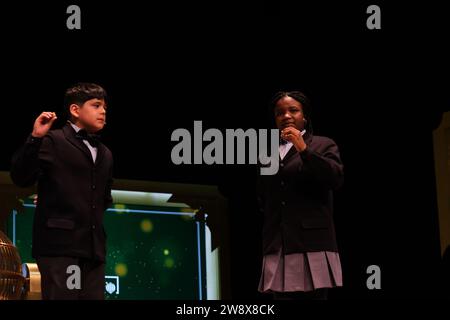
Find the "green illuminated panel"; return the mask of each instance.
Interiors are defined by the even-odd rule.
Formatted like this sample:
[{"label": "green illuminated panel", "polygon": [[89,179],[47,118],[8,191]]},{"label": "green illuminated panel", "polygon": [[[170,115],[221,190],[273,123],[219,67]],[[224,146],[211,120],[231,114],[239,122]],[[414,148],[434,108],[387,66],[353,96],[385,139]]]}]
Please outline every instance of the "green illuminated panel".
[{"label": "green illuminated panel", "polygon": [[[205,299],[206,290],[205,259],[205,225],[195,221],[191,212],[185,212],[188,208],[163,207],[136,205],[124,205],[116,204],[114,208],[108,210],[105,214],[104,224],[108,236],[107,241],[107,254],[105,295],[107,299]],[[27,199],[24,203],[24,213],[12,214],[8,222],[8,233],[10,238],[15,241],[18,248],[23,262],[35,262],[31,257],[31,247],[32,223],[34,212],[34,207],[31,200]]]}]

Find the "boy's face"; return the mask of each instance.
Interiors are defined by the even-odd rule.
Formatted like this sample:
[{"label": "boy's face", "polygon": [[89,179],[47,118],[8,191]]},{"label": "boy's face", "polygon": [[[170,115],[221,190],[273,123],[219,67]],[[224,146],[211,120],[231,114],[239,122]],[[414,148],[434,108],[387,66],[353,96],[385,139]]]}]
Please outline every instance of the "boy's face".
[{"label": "boy's face", "polygon": [[70,109],[73,116],[75,120],[75,123],[78,127],[86,129],[86,131],[93,133],[103,129],[106,119],[106,111],[107,107],[105,101],[102,99],[98,99],[94,98],[86,101],[81,107],[75,104],[71,105]]}]

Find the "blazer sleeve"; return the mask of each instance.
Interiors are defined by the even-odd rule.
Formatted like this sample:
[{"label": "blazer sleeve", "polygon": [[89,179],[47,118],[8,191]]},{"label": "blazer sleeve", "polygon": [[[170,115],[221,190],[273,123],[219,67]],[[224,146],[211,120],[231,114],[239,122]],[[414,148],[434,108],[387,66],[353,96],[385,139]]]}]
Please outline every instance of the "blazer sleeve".
[{"label": "blazer sleeve", "polygon": [[111,155],[111,163],[109,172],[108,176],[108,180],[105,192],[105,200],[104,202],[105,210],[108,208],[112,206],[113,200],[112,195],[113,175],[113,159]]},{"label": "blazer sleeve", "polygon": [[10,175],[13,182],[20,187],[29,187],[35,184],[40,174],[44,173],[49,167],[53,161],[53,140],[48,134],[42,138],[36,138],[30,135],[27,139],[25,143],[12,157]]},{"label": "blazer sleeve", "polygon": [[258,176],[256,182],[257,180],[256,187],[256,196],[258,213],[261,215],[264,213],[265,204],[264,187],[262,178]]},{"label": "blazer sleeve", "polygon": [[300,155],[303,161],[303,164],[300,168],[301,171],[306,173],[319,183],[321,185],[327,188],[333,189],[337,189],[342,186],[344,179],[343,165],[340,156],[338,148],[334,140],[328,139],[320,151],[313,150],[308,146]]}]

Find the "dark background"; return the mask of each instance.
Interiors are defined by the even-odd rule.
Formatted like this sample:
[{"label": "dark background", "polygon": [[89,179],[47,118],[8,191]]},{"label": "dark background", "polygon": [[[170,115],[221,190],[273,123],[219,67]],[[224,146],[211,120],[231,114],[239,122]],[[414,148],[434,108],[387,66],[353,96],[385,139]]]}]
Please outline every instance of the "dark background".
[{"label": "dark background", "polygon": [[[438,126],[442,112],[448,109],[449,50],[445,48],[449,30],[444,8],[437,1],[414,4],[403,0],[392,3],[311,1],[239,3],[235,2],[171,3],[154,5],[140,1],[97,2],[80,1],[56,3],[38,2],[3,5],[0,28],[2,42],[1,119],[2,152],[0,158],[0,170],[9,170],[10,157],[31,131],[34,120],[41,111],[61,111],[64,89],[79,81],[95,82],[105,87],[110,95],[107,126],[101,135],[115,156],[115,178],[217,185],[229,202],[231,233],[231,284],[233,298],[269,299],[257,292],[261,259],[259,231],[260,223],[257,219],[254,192],[256,168],[249,165],[221,166],[191,165],[174,166],[170,160],[172,130],[184,127],[193,132],[193,120],[203,120],[203,128],[267,128],[271,123],[267,117],[267,104],[272,94],[281,89],[303,90],[313,102],[312,118],[315,134],[332,137],[339,145],[345,168],[345,186],[336,195],[335,219],[344,275],[344,286],[331,294],[336,298],[384,298],[437,296],[441,294],[439,240],[433,155],[432,130]],[[81,8],[82,30],[66,29],[66,7],[77,3]],[[366,7],[377,3],[381,8],[382,30],[366,29]],[[366,267],[380,265],[382,290],[370,291],[366,288]]]}]

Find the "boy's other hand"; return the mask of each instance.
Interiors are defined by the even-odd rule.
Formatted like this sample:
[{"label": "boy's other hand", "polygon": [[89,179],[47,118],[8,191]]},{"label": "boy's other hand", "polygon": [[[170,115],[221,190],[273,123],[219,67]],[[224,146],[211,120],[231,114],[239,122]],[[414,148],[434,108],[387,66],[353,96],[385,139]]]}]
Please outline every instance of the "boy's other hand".
[{"label": "boy's other hand", "polygon": [[35,121],[32,134],[33,137],[40,138],[44,137],[50,129],[53,123],[57,118],[56,114],[53,112],[44,112],[39,115]]}]

